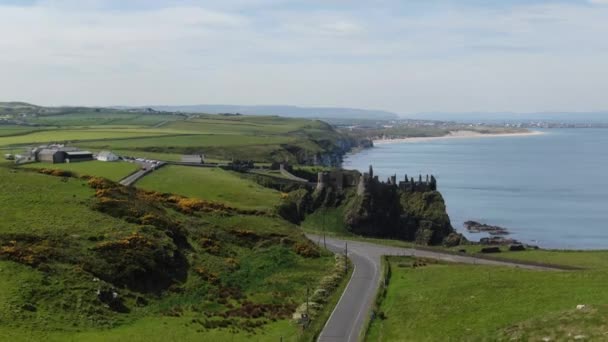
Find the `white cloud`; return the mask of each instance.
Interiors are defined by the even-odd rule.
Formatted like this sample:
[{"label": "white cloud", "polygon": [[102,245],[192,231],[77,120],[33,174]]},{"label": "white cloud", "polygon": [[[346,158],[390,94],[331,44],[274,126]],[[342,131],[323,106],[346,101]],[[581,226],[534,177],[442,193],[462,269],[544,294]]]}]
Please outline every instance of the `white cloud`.
[{"label": "white cloud", "polygon": [[608,88],[608,20],[608,8],[559,4],[523,5],[503,8],[461,7],[439,7],[414,15],[402,10],[366,5],[328,9],[310,8],[291,8],[282,0],[264,0],[233,2],[182,1],[180,6],[168,6],[159,0],[140,2],[148,6],[119,10],[108,1],[85,1],[55,0],[43,2],[31,7],[0,6],[0,32],[5,33],[0,41],[0,75],[11,82],[0,82],[0,94],[7,100],[27,100],[43,104],[97,104],[276,103],[373,107],[405,113],[424,111],[468,111],[598,110],[608,108],[608,100],[600,90]]}]

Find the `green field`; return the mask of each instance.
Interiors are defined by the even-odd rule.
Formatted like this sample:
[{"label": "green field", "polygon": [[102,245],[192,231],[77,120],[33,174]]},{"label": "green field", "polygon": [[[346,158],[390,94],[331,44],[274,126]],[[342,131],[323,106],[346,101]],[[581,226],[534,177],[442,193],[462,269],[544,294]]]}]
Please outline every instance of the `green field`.
[{"label": "green field", "polygon": [[166,147],[169,151],[171,148],[186,147],[216,147],[220,146],[225,147],[249,145],[268,145],[284,143],[294,140],[289,137],[274,137],[252,136],[246,136],[230,134],[196,134],[190,135],[135,139],[120,141],[99,141],[82,144],[85,146],[107,148],[119,148],[131,150],[135,150],[148,147]]},{"label": "green field", "polygon": [[135,163],[121,162],[112,162],[90,161],[85,162],[56,164],[48,163],[32,163],[21,166],[22,168],[41,169],[63,170],[72,172],[79,176],[94,176],[106,178],[115,181],[119,181],[139,169],[139,165]]},{"label": "green field", "polygon": [[20,135],[0,137],[0,146],[5,146],[31,144],[52,143],[74,142],[92,140],[117,139],[121,139],[139,137],[158,136],[162,133],[138,132],[135,130],[126,131],[114,130],[88,130],[84,129],[76,130],[60,130],[47,130]]},{"label": "green field", "polygon": [[[174,161],[178,161],[182,154],[204,153],[209,160],[222,160],[245,159],[260,162],[282,161],[287,160],[292,162],[307,159],[316,154],[335,148],[334,143],[341,135],[326,124],[319,121],[275,117],[251,116],[195,115],[191,117],[179,114],[161,113],[131,113],[104,109],[99,112],[89,108],[63,108],[61,113],[50,115],[38,115],[26,120],[32,124],[41,125],[24,127],[14,126],[0,127],[0,148],[18,153],[21,146],[49,143],[65,143],[91,150],[111,149],[126,155]],[[33,111],[42,110],[34,107]]]},{"label": "green field", "polygon": [[0,125],[0,137],[7,136],[11,136],[24,134],[35,131],[39,128],[33,127],[24,126],[6,125]]},{"label": "green field", "polygon": [[[334,259],[330,253],[315,257],[301,256],[289,244],[306,244],[306,240],[296,227],[276,217],[238,214],[231,211],[201,214],[183,211],[153,194],[130,188],[104,186],[96,191],[82,179],[54,177],[0,165],[0,217],[0,312],[0,335],[15,341],[40,340],[117,341],[126,339],[140,341],[197,340],[273,340],[298,341],[303,336],[300,327],[290,321],[293,308],[305,301],[306,287],[314,288],[333,265]],[[103,305],[95,295],[97,289],[112,286],[111,281],[128,281],[137,278],[136,284],[163,288],[159,293],[126,285],[117,286],[128,312],[116,312]],[[238,182],[247,189],[258,186],[230,173],[218,169],[208,175],[221,187]],[[164,263],[171,260],[186,270],[171,286],[163,285]],[[255,201],[235,203],[241,205],[269,205],[279,194],[269,190],[254,196]],[[287,312],[272,314],[247,308],[253,305],[268,307],[286,305]],[[136,277],[110,279],[121,272],[138,272],[142,267],[146,272]],[[96,254],[102,246],[114,246],[110,255]],[[142,245],[127,243],[134,236],[147,242]],[[224,319],[222,314],[239,309],[233,318]],[[177,233],[184,236],[186,242],[174,239]],[[187,260],[173,259],[177,253]],[[143,279],[155,275],[159,280]]]},{"label": "green field", "polygon": [[[387,293],[379,309],[387,318],[374,320],[367,336],[367,341],[484,341],[507,340],[539,340],[547,335],[553,340],[568,340],[567,333],[589,336],[604,336],[604,324],[597,324],[608,318],[606,309],[600,310],[603,314],[593,320],[582,320],[577,324],[570,324],[560,319],[573,314],[577,305],[584,304],[602,308],[608,301],[608,294],[604,289],[608,276],[603,270],[569,271],[533,271],[513,268],[437,263],[428,260],[426,266],[413,268],[411,258],[389,257],[392,272]],[[556,320],[547,322],[548,317]]]},{"label": "green field", "polygon": [[131,230],[134,226],[112,217],[89,209],[85,204],[89,201],[95,191],[85,186],[83,181],[75,179],[67,179],[64,183],[60,178],[29,172],[10,171],[0,166],[0,203],[3,203],[0,207],[0,233],[16,233],[65,235],[74,234],[80,235],[79,239],[106,231],[112,231]]},{"label": "green field", "polygon": [[207,168],[180,166],[166,166],[145,177],[137,183],[137,187],[161,192],[178,194],[190,197],[221,202],[231,206],[246,209],[271,209],[280,202],[280,192],[262,186],[242,178],[238,174],[217,168]]}]

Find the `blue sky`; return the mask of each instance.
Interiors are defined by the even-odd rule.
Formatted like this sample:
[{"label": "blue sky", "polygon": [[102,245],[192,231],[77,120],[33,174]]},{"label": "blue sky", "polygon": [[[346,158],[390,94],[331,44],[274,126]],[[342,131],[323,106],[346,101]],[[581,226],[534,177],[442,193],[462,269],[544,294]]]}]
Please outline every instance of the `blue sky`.
[{"label": "blue sky", "polygon": [[21,100],[50,105],[68,104],[91,105],[196,104],[285,104],[315,106],[341,106],[384,109],[406,114],[429,112],[484,112],[593,111],[608,110],[608,0],[542,1],[421,0],[417,1],[378,0],[317,0],[299,1],[277,0],[172,1],[150,0],[80,0],[0,1],[0,73],[4,82],[0,82],[1,100]]}]

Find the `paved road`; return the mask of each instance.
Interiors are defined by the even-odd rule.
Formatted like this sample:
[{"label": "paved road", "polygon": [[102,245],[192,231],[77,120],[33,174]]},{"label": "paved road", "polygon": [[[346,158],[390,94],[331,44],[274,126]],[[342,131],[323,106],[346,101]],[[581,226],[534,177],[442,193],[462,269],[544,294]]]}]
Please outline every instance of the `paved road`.
[{"label": "paved road", "polygon": [[130,186],[149,173],[161,167],[166,163],[162,162],[158,164],[143,162],[136,161],[135,163],[139,164],[141,167],[141,169],[134,173],[120,180],[119,184],[126,186]]},{"label": "paved road", "polygon": [[[380,260],[382,255],[398,255],[422,257],[445,261],[472,264],[504,266],[538,270],[557,270],[556,268],[519,264],[515,262],[505,262],[477,258],[409,248],[392,247],[369,243],[326,237],[327,248],[336,253],[344,253],[346,243],[348,243],[348,255],[354,267],[353,275],[342,296],[320,335],[317,341],[326,342],[345,342],[358,341],[359,335],[364,327],[364,323],[371,311],[373,302],[380,284],[381,276]],[[320,241],[319,236],[307,234],[307,237],[316,243]]]}]

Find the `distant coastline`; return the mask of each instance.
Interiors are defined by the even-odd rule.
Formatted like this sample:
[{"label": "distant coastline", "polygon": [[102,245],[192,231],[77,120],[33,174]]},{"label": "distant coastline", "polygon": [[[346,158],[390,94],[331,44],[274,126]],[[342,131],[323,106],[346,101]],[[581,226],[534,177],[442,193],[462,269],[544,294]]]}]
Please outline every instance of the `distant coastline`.
[{"label": "distant coastline", "polygon": [[452,131],[448,134],[443,136],[429,137],[417,137],[399,138],[377,139],[373,140],[374,145],[389,144],[407,142],[417,142],[437,140],[450,139],[475,138],[509,137],[542,135],[546,132],[536,131],[509,133],[483,133],[467,130],[458,130],[456,131]]}]

